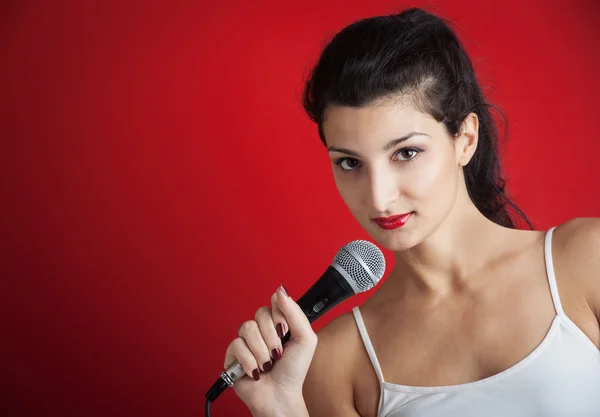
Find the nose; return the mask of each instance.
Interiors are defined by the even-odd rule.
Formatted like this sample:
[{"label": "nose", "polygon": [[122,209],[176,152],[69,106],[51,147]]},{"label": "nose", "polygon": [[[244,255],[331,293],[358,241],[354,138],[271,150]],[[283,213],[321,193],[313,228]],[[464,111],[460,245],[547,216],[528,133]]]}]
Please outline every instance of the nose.
[{"label": "nose", "polygon": [[375,211],[382,214],[388,210],[393,202],[399,197],[399,187],[395,177],[392,172],[383,168],[378,169],[372,169],[369,175],[369,205],[372,206]]}]

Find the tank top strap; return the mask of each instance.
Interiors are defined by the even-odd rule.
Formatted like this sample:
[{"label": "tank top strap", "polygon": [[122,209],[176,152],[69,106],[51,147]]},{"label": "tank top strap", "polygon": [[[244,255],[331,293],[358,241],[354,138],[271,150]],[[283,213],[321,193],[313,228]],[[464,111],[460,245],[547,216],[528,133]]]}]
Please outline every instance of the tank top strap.
[{"label": "tank top strap", "polygon": [[384,384],[383,374],[378,360],[374,349],[370,339],[365,325],[361,314],[358,306],[355,306],[352,310],[359,332],[373,367],[377,375],[380,384]]},{"label": "tank top strap", "polygon": [[556,280],[553,262],[552,251],[552,238],[553,232],[556,227],[552,227],[546,232],[544,249],[546,270],[552,299],[557,315],[563,317],[565,316],[560,299],[557,285]]}]

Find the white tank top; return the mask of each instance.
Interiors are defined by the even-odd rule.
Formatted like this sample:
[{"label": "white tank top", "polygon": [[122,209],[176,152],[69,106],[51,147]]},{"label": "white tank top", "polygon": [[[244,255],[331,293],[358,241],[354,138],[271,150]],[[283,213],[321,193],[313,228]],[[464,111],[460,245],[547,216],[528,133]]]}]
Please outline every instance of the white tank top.
[{"label": "white tank top", "polygon": [[600,351],[591,341],[565,314],[562,308],[555,278],[551,251],[552,227],[545,235],[545,261],[551,295],[557,313],[545,338],[530,354],[512,367],[495,375],[474,382],[448,386],[423,387],[392,384],[385,381],[358,307],[352,310],[363,341],[378,378],[380,386],[380,394],[377,417],[530,417],[534,416],[563,417],[600,417]]}]

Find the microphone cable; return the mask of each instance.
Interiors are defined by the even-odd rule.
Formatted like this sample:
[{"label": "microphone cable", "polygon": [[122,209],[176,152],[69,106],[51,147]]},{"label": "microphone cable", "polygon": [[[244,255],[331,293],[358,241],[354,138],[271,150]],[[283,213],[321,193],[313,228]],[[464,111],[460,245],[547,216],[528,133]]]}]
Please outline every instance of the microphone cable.
[{"label": "microphone cable", "polygon": [[207,397],[205,407],[205,417],[210,417],[210,405],[211,403],[209,399]]}]

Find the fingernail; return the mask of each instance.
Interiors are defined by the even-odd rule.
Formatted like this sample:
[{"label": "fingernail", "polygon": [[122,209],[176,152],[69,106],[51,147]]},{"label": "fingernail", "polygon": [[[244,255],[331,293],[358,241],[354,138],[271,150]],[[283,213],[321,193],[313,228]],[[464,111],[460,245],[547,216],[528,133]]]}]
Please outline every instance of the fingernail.
[{"label": "fingernail", "polygon": [[275,361],[280,360],[282,356],[281,352],[280,352],[279,348],[276,348],[272,350],[272,356]]},{"label": "fingernail", "polygon": [[270,360],[263,365],[263,368],[264,372],[269,372],[272,368],[272,363]]},{"label": "fingernail", "polygon": [[260,373],[258,369],[254,369],[256,370],[253,370],[252,375],[255,381],[261,380],[260,379]]},{"label": "fingernail", "polygon": [[289,296],[284,286],[283,285],[282,283],[280,286],[283,292],[286,296]]},{"label": "fingernail", "polygon": [[282,323],[278,323],[276,326],[276,330],[277,334],[280,338],[283,338],[285,334],[284,331]]}]

